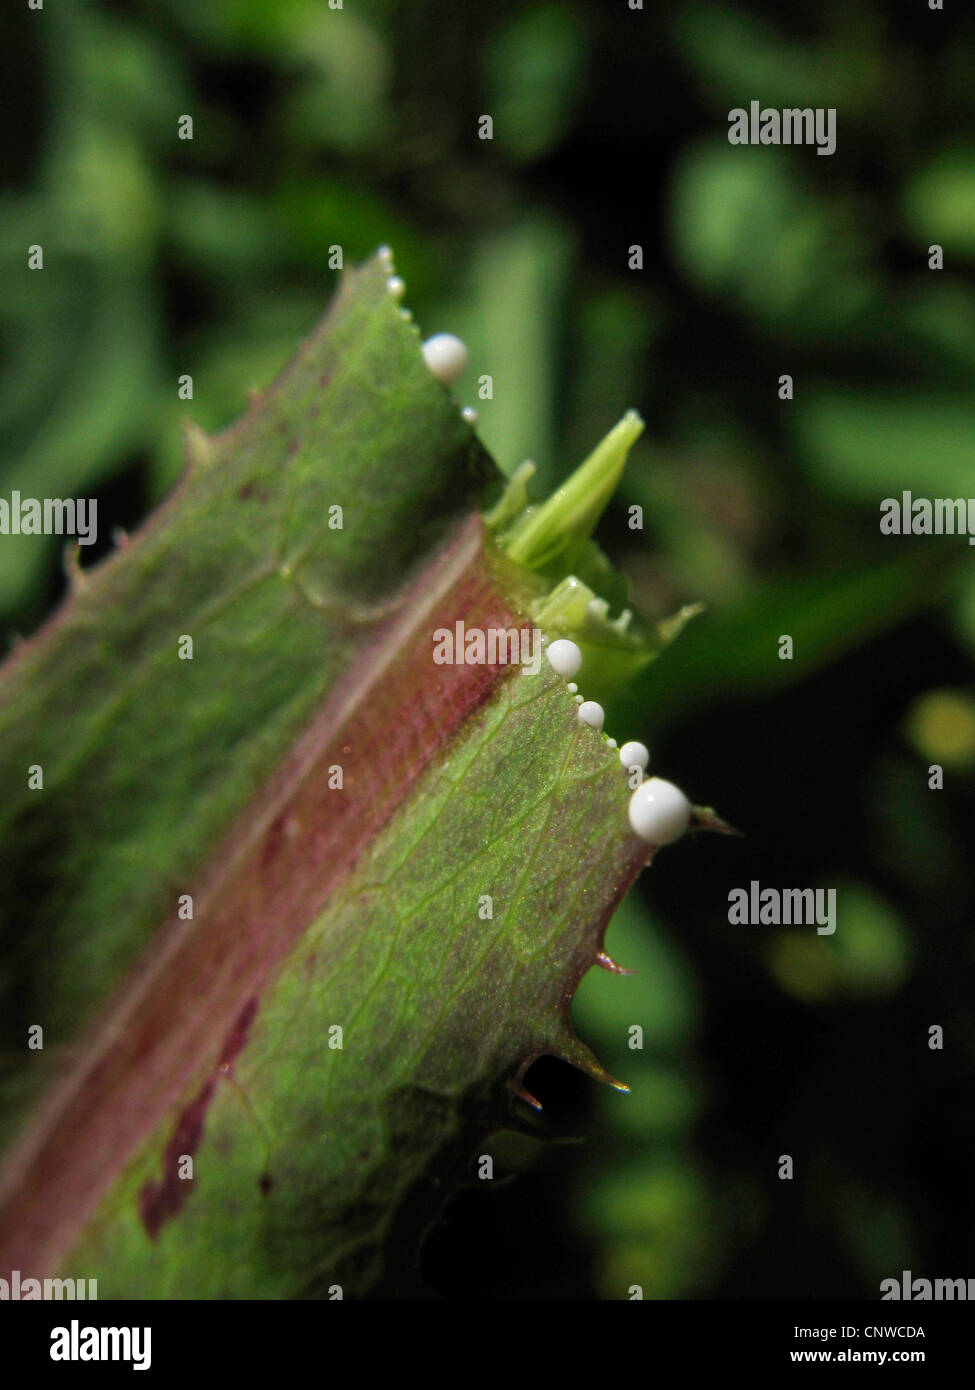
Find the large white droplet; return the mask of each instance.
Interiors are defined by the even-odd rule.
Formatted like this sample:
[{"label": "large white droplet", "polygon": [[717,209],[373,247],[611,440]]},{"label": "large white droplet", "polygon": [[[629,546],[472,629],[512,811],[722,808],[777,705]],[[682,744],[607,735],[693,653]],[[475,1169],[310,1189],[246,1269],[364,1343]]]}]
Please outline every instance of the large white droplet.
[{"label": "large white droplet", "polygon": [[691,803],[679,788],[664,779],[653,777],[641,784],[631,795],[628,811],[630,825],[638,836],[654,846],[666,845],[679,839],[689,827],[692,811]]},{"label": "large white droplet", "polygon": [[465,344],[457,337],[450,334],[438,334],[427,340],[423,345],[422,350],[427,366],[434,376],[446,386],[451,386],[462,376],[468,366],[468,354]]},{"label": "large white droplet", "polygon": [[597,730],[601,730],[603,726],[605,715],[603,707],[596,701],[583,701],[578,708],[578,719]]},{"label": "large white droplet", "polygon": [[547,656],[550,664],[558,674],[568,679],[576,675],[582,665],[582,654],[578,645],[570,639],[558,639],[550,644],[547,649]]},{"label": "large white droplet", "polygon": [[620,762],[624,769],[628,771],[635,766],[645,769],[648,765],[649,759],[649,751],[643,743],[638,741],[627,741],[620,749]]}]

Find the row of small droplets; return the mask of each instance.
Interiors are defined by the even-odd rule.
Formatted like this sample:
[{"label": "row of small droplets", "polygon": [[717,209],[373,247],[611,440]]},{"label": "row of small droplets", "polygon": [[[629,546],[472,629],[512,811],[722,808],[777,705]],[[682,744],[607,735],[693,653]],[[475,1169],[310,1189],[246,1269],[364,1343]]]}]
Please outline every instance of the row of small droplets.
[{"label": "row of small droplets", "polygon": [[[649,763],[649,751],[641,741],[627,741],[619,750],[620,763],[628,777],[638,770],[642,779],[631,794],[628,811],[631,828],[640,838],[655,846],[672,843],[685,833],[691,821],[692,806],[685,794],[672,783],[658,777],[643,780],[641,775]],[[582,651],[572,639],[558,639],[547,646],[548,660],[555,671],[568,681],[568,690],[578,704],[578,719],[598,732],[603,728],[604,710],[598,702],[584,699],[572,678],[582,667]],[[454,386],[468,366],[468,353],[465,344],[453,334],[441,333],[427,340],[421,347],[429,371],[445,386]],[[393,275],[386,282],[394,298],[401,299],[406,286],[400,277]],[[468,405],[460,413],[471,425],[477,422],[477,413]],[[609,738],[607,745],[617,749],[617,740]]]},{"label": "row of small droplets", "polygon": [[[627,741],[619,750],[620,764],[629,778],[636,770],[640,775],[640,781],[631,794],[628,810],[629,824],[638,837],[655,846],[667,845],[680,838],[688,829],[692,814],[692,806],[685,794],[671,782],[655,776],[643,781],[642,775],[649,762],[649,751],[641,741]],[[578,719],[598,732],[602,730],[604,722],[604,709],[598,702],[584,699],[572,678],[580,671],[582,664],[582,651],[574,641],[562,638],[551,642],[546,649],[548,661],[556,673],[569,681],[567,688],[578,706]],[[608,747],[617,748],[615,739],[607,739]]]},{"label": "row of small droplets", "polygon": [[[461,339],[451,334],[444,333],[435,335],[422,344],[422,351],[426,364],[432,374],[445,386],[454,386],[467,369],[469,356],[466,346]],[[406,291],[405,281],[398,275],[389,273],[386,282],[387,288],[396,301],[402,300]],[[478,422],[477,410],[470,406],[464,406],[460,412],[463,419],[472,426]],[[379,252],[391,272],[392,268],[391,251],[384,245]],[[404,307],[400,312],[407,321],[412,321],[412,312]]]}]

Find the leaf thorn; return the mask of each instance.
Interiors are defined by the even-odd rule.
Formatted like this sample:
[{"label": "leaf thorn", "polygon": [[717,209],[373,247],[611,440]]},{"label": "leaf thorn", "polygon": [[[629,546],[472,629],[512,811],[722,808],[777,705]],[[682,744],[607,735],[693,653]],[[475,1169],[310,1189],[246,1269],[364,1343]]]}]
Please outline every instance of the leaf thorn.
[{"label": "leaf thorn", "polygon": [[515,1097],[523,1101],[533,1109],[540,1113],[543,1109],[542,1104],[523,1086],[519,1080],[509,1080],[508,1085],[509,1089]]},{"label": "leaf thorn", "polygon": [[614,1077],[603,1065],[589,1048],[570,1030],[562,1033],[552,1050],[553,1054],[593,1079],[627,1094],[631,1090],[627,1084]]},{"label": "leaf thorn", "polygon": [[692,810],[691,828],[697,830],[704,830],[744,838],[744,832],[731,825],[718,816],[713,808],[694,806]]},{"label": "leaf thorn", "polygon": [[604,950],[600,950],[597,954],[596,959],[596,963],[601,967],[611,973],[618,975],[623,975],[627,976],[634,975],[636,972],[620,965]]}]

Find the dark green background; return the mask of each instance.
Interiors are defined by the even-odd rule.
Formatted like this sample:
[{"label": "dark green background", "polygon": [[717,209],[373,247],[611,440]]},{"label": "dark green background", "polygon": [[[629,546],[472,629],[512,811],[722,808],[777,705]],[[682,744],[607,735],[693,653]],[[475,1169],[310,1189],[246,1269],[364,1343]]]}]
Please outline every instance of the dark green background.
[{"label": "dark green background", "polygon": [[[178,476],[180,417],[218,428],[284,363],[331,296],[330,246],[355,262],[388,241],[422,331],[459,331],[473,359],[457,395],[479,407],[482,437],[506,471],[532,456],[545,486],[558,481],[630,404],[648,424],[599,539],[629,576],[636,606],[653,617],[700,598],[708,610],[608,717],[608,732],[649,742],[653,767],[748,832],[744,840],[689,840],[661,855],[610,931],[608,946],[638,977],[587,977],[574,1010],[579,1029],[634,1094],[603,1094],[556,1063],[538,1063],[528,1080],[560,1133],[590,1135],[583,1145],[497,1140],[498,1163],[518,1181],[459,1198],[425,1250],[426,1276],[446,1297],[623,1297],[634,1282],[650,1297],[878,1297],[880,1280],[907,1268],[932,1278],[974,1277],[972,964],[975,582],[965,539],[881,537],[879,501],[905,487],[927,497],[975,495],[975,23],[913,3],[768,5],[579,3],[459,4],[454,0],[348,0],[339,12],[320,0],[164,0],[100,5],[51,0],[41,13],[8,5],[0,22],[3,194],[0,200],[0,494],[97,495],[102,554],[114,527],[134,527]],[[0,548],[0,620],[10,633],[33,629],[63,590],[57,542],[4,540]],[[730,147],[726,113],[754,98],[769,106],[836,106],[838,150]],[[764,886],[837,888],[838,932],[728,925],[727,892],[755,878]],[[44,245],[44,273],[26,271],[26,246]],[[631,503],[645,507],[643,536],[625,526]],[[475,400],[479,373],[494,376],[494,400]],[[177,400],[176,379],[193,374],[193,404]],[[944,246],[945,270],[927,269],[929,244]],[[795,377],[795,401],[778,400],[777,379]],[[194,141],[176,139],[181,114],[194,116]],[[494,141],[476,139],[482,113],[494,116]],[[930,764],[944,766],[945,790],[928,790]],[[646,1032],[642,1053],[625,1046],[632,1023]],[[932,1024],[945,1028],[944,1052],[927,1049]],[[791,1184],[776,1178],[783,1153],[796,1162]],[[778,638],[794,637],[794,661],[779,661]],[[644,270],[627,267],[632,244],[644,247]]]}]

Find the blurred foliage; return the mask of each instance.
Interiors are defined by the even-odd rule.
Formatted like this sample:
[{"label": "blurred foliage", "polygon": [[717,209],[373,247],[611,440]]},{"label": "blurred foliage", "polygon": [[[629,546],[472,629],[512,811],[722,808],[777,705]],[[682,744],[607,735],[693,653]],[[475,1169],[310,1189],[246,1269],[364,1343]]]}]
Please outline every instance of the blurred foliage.
[{"label": "blurred foliage", "polygon": [[[0,45],[8,103],[0,210],[0,493],[97,494],[103,553],[113,527],[135,526],[178,474],[180,418],[218,428],[280,367],[330,295],[334,246],[351,262],[390,242],[422,329],[465,335],[473,365],[458,394],[479,409],[481,436],[506,471],[532,456],[543,492],[631,405],[648,423],[598,540],[628,574],[635,604],[651,618],[701,598],[709,610],[609,713],[609,731],[649,742],[653,765],[748,831],[746,840],[679,845],[662,856],[609,932],[609,948],[640,975],[584,981],[576,1019],[634,1094],[596,1096],[542,1061],[528,1079],[558,1122],[594,1136],[584,1146],[498,1141],[520,1183],[458,1201],[426,1251],[429,1276],[444,1293],[623,1297],[634,1281],[650,1296],[868,1296],[901,1267],[961,1277],[975,1265],[975,1232],[967,1176],[975,1135],[970,1090],[975,1056],[972,969],[975,579],[964,538],[881,537],[877,509],[886,495],[966,496],[975,491],[972,385],[975,360],[975,91],[970,78],[974,18],[907,2],[783,7],[767,1],[628,7],[547,0],[465,7],[443,0],[253,0],[62,2],[37,13],[8,6]],[[838,932],[728,927],[727,891],[750,882],[837,887]],[[837,153],[727,145],[727,110],[755,98],[767,105],[837,106]],[[0,613],[8,630],[31,630],[61,592],[58,547],[23,538],[0,546]],[[44,273],[25,269],[31,243],[44,245]],[[779,1154],[795,1156],[796,1180],[777,1180]],[[926,1049],[932,1023],[945,1027],[944,1053]],[[177,377],[193,375],[193,403],[177,399]],[[626,1046],[631,1023],[645,1028],[643,1053]],[[194,140],[176,139],[179,115],[193,115]],[[778,399],[780,374],[794,376],[795,401]],[[944,790],[927,790],[933,762],[945,766]],[[493,115],[495,140],[477,140],[481,114]],[[631,505],[644,507],[644,532],[627,528]],[[932,243],[944,246],[945,269],[927,268]],[[777,656],[782,633],[795,639],[794,660]],[[477,398],[480,374],[493,376],[493,399]]]}]

